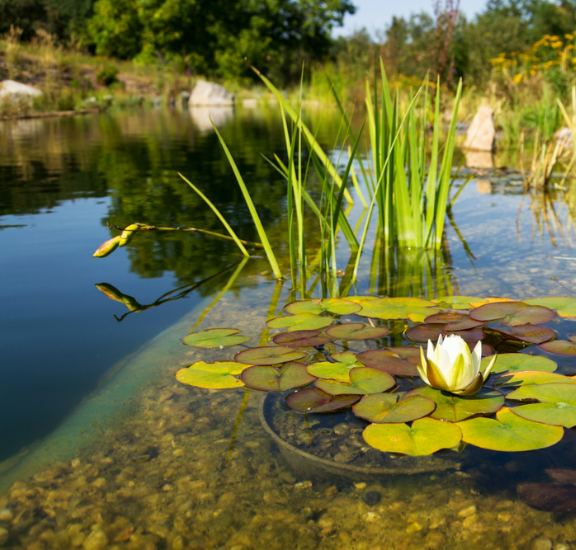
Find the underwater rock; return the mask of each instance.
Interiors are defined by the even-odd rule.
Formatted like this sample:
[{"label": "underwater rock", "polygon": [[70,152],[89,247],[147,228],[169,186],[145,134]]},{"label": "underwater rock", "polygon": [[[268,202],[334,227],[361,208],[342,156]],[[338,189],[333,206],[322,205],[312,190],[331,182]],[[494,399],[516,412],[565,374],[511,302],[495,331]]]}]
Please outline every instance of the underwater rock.
[{"label": "underwater rock", "polygon": [[7,529],[0,527],[0,546],[4,546],[8,541],[9,537],[9,532]]},{"label": "underwater rock", "polygon": [[545,469],[546,473],[553,479],[557,482],[563,484],[567,484],[576,485],[576,470],[560,469]]},{"label": "underwater rock", "polygon": [[101,530],[97,529],[92,532],[83,543],[83,548],[86,550],[101,550],[106,547],[108,543],[108,539],[105,533]]},{"label": "underwater rock", "polygon": [[532,550],[551,550],[552,548],[552,542],[549,538],[542,537],[535,540],[532,546]]},{"label": "underwater rock", "polygon": [[461,510],[458,514],[459,517],[466,518],[475,514],[477,510],[476,506],[473,505]]},{"label": "underwater rock", "polygon": [[557,512],[576,509],[576,492],[572,485],[563,485],[539,483],[522,483],[517,486],[518,494],[523,501],[530,506],[538,510],[553,512]]},{"label": "underwater rock", "polygon": [[368,491],[362,495],[362,499],[367,505],[372,506],[373,506],[379,503],[381,499],[381,495],[379,492],[375,491]]}]

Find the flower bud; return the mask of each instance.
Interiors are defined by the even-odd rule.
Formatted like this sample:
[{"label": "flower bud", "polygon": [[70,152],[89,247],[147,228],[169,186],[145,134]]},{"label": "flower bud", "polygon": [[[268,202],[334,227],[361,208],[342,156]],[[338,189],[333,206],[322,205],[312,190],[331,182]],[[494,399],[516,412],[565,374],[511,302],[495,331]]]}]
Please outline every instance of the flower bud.
[{"label": "flower bud", "polygon": [[136,223],[128,226],[124,230],[120,236],[119,246],[122,247],[129,243],[134,235],[134,231],[144,224]]},{"label": "flower bud", "polygon": [[119,246],[120,238],[118,235],[102,244],[96,251],[92,256],[97,258],[104,257],[108,256],[110,254]]}]

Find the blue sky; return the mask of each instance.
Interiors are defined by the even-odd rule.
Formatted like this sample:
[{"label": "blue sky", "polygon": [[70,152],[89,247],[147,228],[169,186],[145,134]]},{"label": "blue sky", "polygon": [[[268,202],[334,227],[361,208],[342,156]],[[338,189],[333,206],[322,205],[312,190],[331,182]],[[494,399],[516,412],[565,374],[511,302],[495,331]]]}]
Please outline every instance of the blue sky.
[{"label": "blue sky", "polygon": [[[393,16],[408,16],[412,13],[418,13],[422,11],[433,12],[433,0],[352,0],[357,8],[356,14],[346,16],[344,27],[335,29],[334,32],[335,36],[349,34],[355,30],[366,27],[373,36],[375,31],[384,29],[390,22]],[[460,0],[460,10],[470,19],[477,13],[483,10],[487,0]]]}]

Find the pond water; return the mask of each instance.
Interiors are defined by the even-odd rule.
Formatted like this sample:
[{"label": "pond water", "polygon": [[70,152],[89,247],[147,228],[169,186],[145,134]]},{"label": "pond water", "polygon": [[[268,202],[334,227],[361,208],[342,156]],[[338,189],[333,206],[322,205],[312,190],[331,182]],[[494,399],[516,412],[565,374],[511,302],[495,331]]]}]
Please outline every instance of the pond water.
[{"label": "pond water", "polygon": [[[413,475],[392,475],[365,480],[325,477],[307,466],[291,469],[259,421],[260,393],[241,390],[204,390],[181,385],[174,378],[175,371],[197,360],[229,360],[235,348],[210,351],[181,346],[181,338],[193,327],[234,326],[253,338],[251,343],[266,342],[265,320],[300,295],[288,283],[276,284],[264,259],[243,261],[233,243],[196,234],[148,232],[105,259],[92,259],[92,252],[114,233],[106,224],[124,226],[137,221],[162,226],[191,226],[223,232],[217,219],[177,175],[180,171],[209,196],[244,240],[257,240],[250,216],[208,119],[212,115],[249,185],[266,229],[277,244],[285,233],[285,189],[282,179],[263,159],[283,150],[281,121],[274,110],[240,110],[214,113],[147,110],[54,120],[25,120],[0,124],[0,293],[2,306],[0,346],[0,547],[19,549],[198,549],[399,548],[576,549],[576,512],[552,513],[534,510],[518,499],[514,486],[521,481],[545,479],[544,468],[573,466],[576,450],[570,436],[557,448],[538,453],[476,454],[474,464]],[[385,251],[371,235],[360,268],[359,281],[350,293],[431,297],[454,294],[516,298],[571,294],[576,287],[576,255],[574,251],[573,196],[569,189],[545,197],[525,194],[515,175],[503,170],[470,182],[461,194],[446,230],[446,252],[437,256]],[[323,117],[318,140],[329,150],[339,129],[336,114],[311,111],[305,115],[312,126]],[[112,285],[147,308],[135,313],[97,290],[100,283]],[[348,256],[344,242],[338,249],[339,270],[345,268]],[[363,215],[358,199],[349,215],[353,226]],[[312,277],[308,284],[309,296],[320,297],[321,287]],[[278,244],[277,256],[287,257],[287,250]],[[376,503],[366,493],[378,493]]]}]

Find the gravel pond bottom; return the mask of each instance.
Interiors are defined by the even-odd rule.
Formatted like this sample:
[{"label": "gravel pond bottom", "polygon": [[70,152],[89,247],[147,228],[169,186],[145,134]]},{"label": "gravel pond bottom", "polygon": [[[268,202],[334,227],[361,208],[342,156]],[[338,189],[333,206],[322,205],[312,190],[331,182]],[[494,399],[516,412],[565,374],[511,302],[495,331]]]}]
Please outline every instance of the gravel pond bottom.
[{"label": "gravel pond bottom", "polygon": [[[244,390],[203,390],[180,385],[173,376],[177,369],[198,359],[221,360],[230,357],[231,350],[205,351],[181,346],[174,336],[170,354],[155,366],[154,374],[140,389],[131,409],[103,427],[94,441],[71,457],[45,464],[35,474],[16,480],[0,498],[0,546],[17,550],[70,549],[99,550],[264,549],[347,549],[362,550],[407,549],[564,550],[576,547],[576,512],[551,513],[534,510],[516,498],[516,482],[540,476],[544,467],[569,467],[576,453],[571,436],[555,449],[554,456],[540,453],[506,454],[497,461],[479,460],[460,469],[415,475],[391,476],[372,481],[320,480],[308,475],[295,475],[259,422],[258,410],[262,394],[251,392],[235,434],[234,426],[245,397]],[[227,296],[206,316],[203,327],[232,323],[259,340],[255,327],[263,327],[268,307],[262,296],[252,308],[230,308],[236,299]],[[151,353],[145,348],[139,355]]]}]

